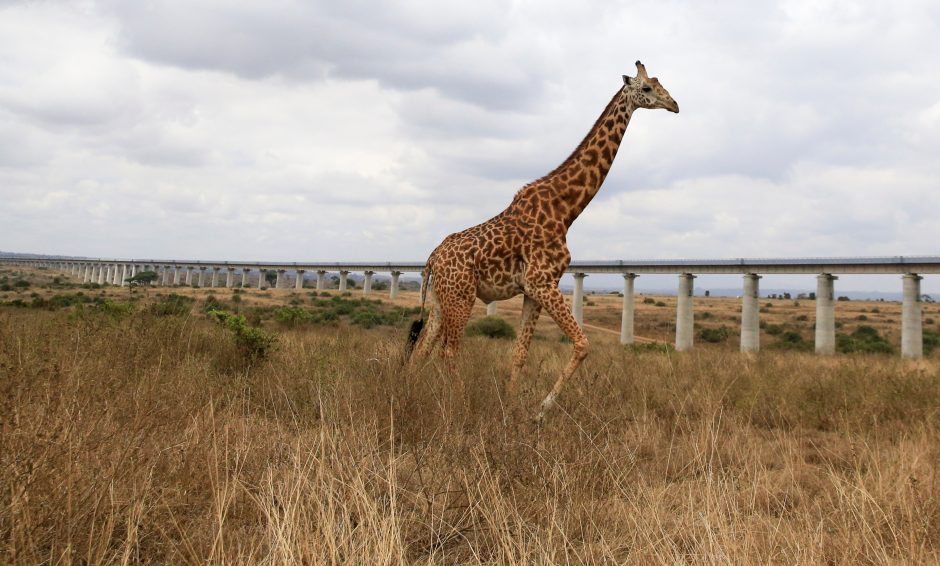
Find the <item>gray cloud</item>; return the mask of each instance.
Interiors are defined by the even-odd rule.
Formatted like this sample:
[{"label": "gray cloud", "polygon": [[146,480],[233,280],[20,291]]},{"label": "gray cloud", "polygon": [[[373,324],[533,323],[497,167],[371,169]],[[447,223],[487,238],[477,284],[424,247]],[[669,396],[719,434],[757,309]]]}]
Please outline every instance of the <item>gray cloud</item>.
[{"label": "gray cloud", "polygon": [[638,57],[680,102],[682,113],[637,112],[607,183],[568,236],[576,258],[780,256],[935,253],[940,234],[931,211],[938,209],[940,118],[940,7],[926,0],[897,3],[789,1],[772,4],[738,1],[710,3],[484,2],[458,6],[437,3],[221,2],[0,2],[0,239],[3,249],[110,256],[171,256],[278,259],[421,259],[446,234],[486,219],[504,208],[521,185],[552,170],[576,146]]}]

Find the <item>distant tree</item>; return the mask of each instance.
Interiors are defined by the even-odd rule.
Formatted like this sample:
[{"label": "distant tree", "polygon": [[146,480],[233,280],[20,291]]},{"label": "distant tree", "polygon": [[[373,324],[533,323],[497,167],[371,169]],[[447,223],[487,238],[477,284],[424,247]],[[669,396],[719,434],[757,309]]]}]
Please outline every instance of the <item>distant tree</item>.
[{"label": "distant tree", "polygon": [[271,286],[274,286],[277,281],[277,271],[268,270],[264,272],[265,281]]},{"label": "distant tree", "polygon": [[150,285],[158,279],[158,274],[154,271],[142,271],[127,279],[125,281],[132,286]]},{"label": "distant tree", "polygon": [[389,289],[389,282],[385,280],[378,280],[373,282],[372,287],[373,291],[374,290],[380,291]]}]

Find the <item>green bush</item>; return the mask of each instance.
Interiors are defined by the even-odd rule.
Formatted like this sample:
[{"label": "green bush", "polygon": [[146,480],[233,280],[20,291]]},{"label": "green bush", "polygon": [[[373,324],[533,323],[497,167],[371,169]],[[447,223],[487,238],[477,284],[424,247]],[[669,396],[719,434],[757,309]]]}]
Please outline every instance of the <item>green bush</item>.
[{"label": "green bush", "polygon": [[244,316],[232,314],[222,310],[213,309],[206,313],[231,332],[238,348],[245,359],[250,362],[259,361],[265,359],[273,352],[277,345],[277,336],[267,332],[260,328],[249,326]]},{"label": "green bush", "polygon": [[784,350],[805,351],[811,351],[813,348],[813,343],[805,339],[800,333],[793,331],[786,331],[781,334],[777,342],[771,345],[771,348]]},{"label": "green bush", "polygon": [[884,353],[889,354],[894,352],[894,348],[874,327],[863,325],[856,328],[850,335],[842,334],[837,334],[837,348],[839,352],[848,353],[860,352],[863,353]]},{"label": "green bush", "polygon": [[930,330],[925,329],[923,332],[923,350],[925,355],[930,355],[940,344],[940,333]]},{"label": "green bush", "polygon": [[666,353],[666,354],[675,352],[675,348],[672,344],[655,342],[651,342],[647,343],[636,343],[624,346],[626,350],[638,353],[649,352]]},{"label": "green bush", "polygon": [[647,297],[643,299],[643,304],[654,304],[656,303],[655,299],[648,297]]},{"label": "green bush", "polygon": [[516,335],[515,331],[511,325],[501,318],[493,316],[487,316],[470,323],[467,327],[466,332],[468,336],[485,336],[490,338],[505,339],[513,339]]},{"label": "green bush", "polygon": [[665,307],[667,306],[665,302],[661,301],[654,302],[656,307]]},{"label": "green bush", "polygon": [[734,333],[729,327],[723,325],[723,326],[716,328],[704,328],[700,329],[698,334],[699,338],[706,342],[713,343],[719,343],[724,341]]},{"label": "green bush", "polygon": [[868,319],[867,315],[861,314],[856,317],[856,320],[863,321],[867,321]]},{"label": "green bush", "polygon": [[134,309],[132,304],[128,303],[115,301],[111,299],[104,299],[96,304],[96,310],[105,315],[117,319],[124,318],[132,314]]},{"label": "green bush", "polygon": [[294,306],[286,306],[278,308],[274,311],[274,317],[276,321],[287,326],[295,326],[314,322],[314,317],[312,313],[300,307]]},{"label": "green bush", "polygon": [[149,307],[149,312],[156,316],[162,316],[185,315],[190,313],[195,300],[190,297],[173,293],[160,298]]},{"label": "green bush", "polygon": [[797,321],[808,321],[809,319],[808,315],[802,314],[795,317],[796,322]]},{"label": "green bush", "polygon": [[784,330],[782,326],[780,325],[768,324],[765,328],[765,332],[770,335],[778,335],[782,334]]},{"label": "green bush", "polygon": [[205,299],[201,310],[205,313],[209,313],[214,310],[224,310],[224,305],[214,294],[208,293]]}]

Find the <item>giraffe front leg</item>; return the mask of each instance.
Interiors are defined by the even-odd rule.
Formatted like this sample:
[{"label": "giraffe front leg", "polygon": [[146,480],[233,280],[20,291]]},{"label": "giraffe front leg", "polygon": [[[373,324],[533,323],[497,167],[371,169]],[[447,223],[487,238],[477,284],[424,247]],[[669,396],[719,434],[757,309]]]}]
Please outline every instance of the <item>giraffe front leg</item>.
[{"label": "giraffe front leg", "polygon": [[587,337],[572,315],[559,288],[555,286],[542,286],[532,289],[532,296],[553,319],[573,343],[573,353],[568,363],[556,381],[552,389],[543,401],[537,419],[541,421],[547,411],[551,409],[566,380],[577,370],[581,363],[587,355],[588,345]]},{"label": "giraffe front leg", "polygon": [[518,381],[524,372],[532,339],[541,309],[540,304],[530,296],[524,295],[520,333],[515,346],[511,374],[508,389],[508,394],[515,397],[518,387]]}]

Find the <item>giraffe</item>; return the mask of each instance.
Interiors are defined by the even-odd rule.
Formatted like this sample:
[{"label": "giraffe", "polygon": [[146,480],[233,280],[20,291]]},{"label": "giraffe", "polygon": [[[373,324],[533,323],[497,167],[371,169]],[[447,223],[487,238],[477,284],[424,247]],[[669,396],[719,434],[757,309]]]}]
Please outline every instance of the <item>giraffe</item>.
[{"label": "giraffe", "polygon": [[[633,113],[638,108],[661,108],[678,114],[678,105],[656,77],[650,78],[641,62],[636,61],[637,77],[623,76],[623,82],[584,139],[564,162],[545,176],[524,186],[504,211],[483,223],[446,237],[429,256],[422,275],[421,318],[413,324],[409,338],[413,349],[410,362],[411,367],[428,356],[443,337],[443,356],[451,372],[475,298],[487,303],[523,294],[522,321],[514,352],[508,390],[513,394],[525,366],[535,326],[541,311],[545,310],[573,343],[573,351],[570,359],[541,405],[538,420],[552,407],[565,382],[577,369],[588,353],[588,340],[567,306],[558,284],[571,259],[566,242],[567,231],[599,190],[611,166]],[[424,309],[430,287],[431,300],[426,327],[424,321]]]}]

